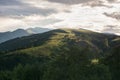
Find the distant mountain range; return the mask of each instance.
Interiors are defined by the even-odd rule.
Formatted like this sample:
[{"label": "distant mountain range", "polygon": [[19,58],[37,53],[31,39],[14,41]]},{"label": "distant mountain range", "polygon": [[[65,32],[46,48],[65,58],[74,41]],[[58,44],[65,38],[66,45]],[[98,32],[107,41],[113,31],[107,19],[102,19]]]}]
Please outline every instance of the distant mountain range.
[{"label": "distant mountain range", "polygon": [[38,27],[34,28],[29,28],[25,30],[23,29],[18,29],[14,31],[10,32],[11,31],[0,33],[0,43],[5,42],[5,41],[19,37],[33,35],[31,34],[36,34],[46,32],[50,30],[51,29],[45,28],[41,28]]}]

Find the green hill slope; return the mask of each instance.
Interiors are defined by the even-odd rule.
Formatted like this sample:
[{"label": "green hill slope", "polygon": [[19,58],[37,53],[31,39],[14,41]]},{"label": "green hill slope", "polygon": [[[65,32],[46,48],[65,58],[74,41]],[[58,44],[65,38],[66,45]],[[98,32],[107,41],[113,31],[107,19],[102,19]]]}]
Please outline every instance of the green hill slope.
[{"label": "green hill slope", "polygon": [[[0,45],[0,79],[5,80],[56,80],[80,80],[78,79],[87,80],[118,80],[120,79],[118,75],[119,73],[119,62],[119,55],[120,41],[120,37],[115,35],[102,34],[82,29],[78,30],[72,29],[59,29],[51,31],[42,34],[38,34],[30,36],[19,38],[13,39],[1,44]],[[111,62],[111,60],[114,64],[113,66]]]},{"label": "green hill slope", "polygon": [[5,52],[8,51],[8,52],[17,50],[29,48],[41,46],[50,46],[50,47],[64,44],[73,45],[77,45],[81,47],[88,46],[90,46],[96,50],[103,51],[111,47],[116,45],[118,41],[114,39],[120,38],[117,36],[113,35],[109,35],[97,33],[90,31],[82,29],[78,30],[70,29],[57,29],[59,30],[55,30],[47,32],[42,34],[38,34],[26,37],[18,38],[11,40],[7,41],[7,42],[0,44],[0,50],[1,52]]}]

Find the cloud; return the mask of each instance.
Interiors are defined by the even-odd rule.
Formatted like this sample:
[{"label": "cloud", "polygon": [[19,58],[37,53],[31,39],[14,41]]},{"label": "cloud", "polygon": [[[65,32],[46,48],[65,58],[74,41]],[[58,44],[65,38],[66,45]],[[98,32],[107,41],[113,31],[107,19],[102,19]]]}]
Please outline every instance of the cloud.
[{"label": "cloud", "polygon": [[92,0],[94,1],[90,1],[88,2],[83,4],[83,6],[87,6],[96,7],[106,7],[110,8],[112,6],[110,6],[104,3],[106,2],[102,0]]},{"label": "cloud", "polygon": [[[98,7],[106,7],[110,8],[111,6],[110,7],[107,3],[106,5],[107,2],[107,0],[48,0],[46,1],[57,3],[68,5],[74,5],[81,4],[83,6]],[[108,1],[108,2],[112,2],[110,1]]]},{"label": "cloud", "polygon": [[76,28],[74,27],[79,27],[83,26],[82,29],[83,27],[91,30],[98,31],[98,30],[101,31],[103,27],[104,26],[110,24],[110,25],[114,24],[118,24],[119,23],[115,20],[111,18],[107,17],[104,15],[103,14],[106,10],[107,12],[107,8],[105,7],[100,8],[102,7],[93,7],[95,8],[87,7],[88,6],[81,7],[81,5],[74,5],[72,8],[71,13],[60,13],[55,15],[55,17],[60,18],[58,19],[62,19],[65,20],[59,23],[55,24],[52,24],[57,27],[62,27],[60,26],[65,27],[71,27]]},{"label": "cloud", "polygon": [[119,0],[106,0],[111,3],[113,2],[117,2]]},{"label": "cloud", "polygon": [[86,3],[90,1],[94,1],[92,0],[47,0],[47,1],[59,3],[71,5],[75,4]]},{"label": "cloud", "polygon": [[[4,31],[13,30],[19,28],[39,27],[43,27],[52,28],[52,27],[59,28],[66,28],[64,27],[71,28],[83,28],[99,32],[106,32],[111,31],[109,32],[119,33],[120,21],[119,23],[120,17],[120,13],[118,12],[120,8],[120,2],[119,4],[117,0],[0,0],[0,31]],[[111,28],[110,25],[116,26]],[[115,13],[116,12],[118,13]]]},{"label": "cloud", "polygon": [[57,23],[63,21],[62,19],[52,18],[51,17],[45,18],[44,17],[42,18],[41,16],[37,15],[31,15],[33,16],[28,16],[22,19],[23,22],[27,22],[25,23],[28,24],[30,26],[35,26],[33,25],[40,26],[48,26],[48,25]]},{"label": "cloud", "polygon": [[[53,9],[57,11],[58,12],[63,12],[70,13],[71,12],[70,9],[71,11],[71,6],[69,5],[61,4],[53,2],[52,2],[45,0],[24,0],[23,2],[38,8],[47,9]],[[49,5],[51,6],[48,6]]]},{"label": "cloud", "polygon": [[109,33],[114,34],[112,33],[119,34],[120,34],[120,26],[116,25],[107,25],[103,27],[105,28],[101,31],[104,33]]},{"label": "cloud", "polygon": [[3,5],[9,6],[7,5],[11,6],[9,5],[13,6],[18,5],[23,5],[25,4],[19,1],[21,0],[0,0],[0,6],[5,6]]},{"label": "cloud", "polygon": [[10,16],[14,17],[15,16],[19,16],[23,15],[24,16],[28,16],[32,14],[36,14],[40,15],[47,16],[54,13],[58,13],[57,12],[55,9],[47,8],[48,9],[38,8],[33,6],[29,4],[23,2],[19,0],[10,0],[12,1],[8,0],[0,0],[0,16],[6,16],[10,17]]},{"label": "cloud", "polygon": [[113,19],[120,20],[120,12],[114,12],[110,14],[108,13],[104,13],[104,15],[106,15],[108,17],[115,18]]},{"label": "cloud", "polygon": [[38,8],[30,7],[31,6],[27,7],[22,6],[24,7],[19,7],[15,9],[7,9],[9,8],[5,9],[1,9],[0,12],[0,16],[19,16],[23,15],[24,16],[28,16],[32,14],[36,14],[40,15],[47,16],[53,13],[57,13],[58,12],[53,9],[44,9],[40,8],[42,9]]},{"label": "cloud", "polygon": [[7,30],[11,31],[15,30],[19,28],[23,28],[24,29],[32,27],[43,27],[44,29],[44,27],[48,28],[52,28],[54,27],[49,25],[51,25],[62,21],[62,20],[55,18],[48,17],[44,18],[43,16],[37,15],[32,15],[30,16],[25,16],[22,18],[18,19],[14,18],[10,18],[6,17],[5,19],[5,17],[1,18],[0,16],[0,32],[9,31]]}]

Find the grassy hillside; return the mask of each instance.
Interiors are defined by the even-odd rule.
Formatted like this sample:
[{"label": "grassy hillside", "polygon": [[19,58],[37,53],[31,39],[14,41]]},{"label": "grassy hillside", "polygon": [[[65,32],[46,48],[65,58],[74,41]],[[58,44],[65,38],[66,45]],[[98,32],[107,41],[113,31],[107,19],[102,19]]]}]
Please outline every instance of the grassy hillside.
[{"label": "grassy hillside", "polygon": [[81,47],[87,46],[91,46],[92,47],[96,50],[103,51],[113,46],[114,45],[116,45],[119,39],[119,37],[114,35],[109,35],[97,33],[82,29],[78,30],[68,29],[57,29],[59,30],[55,30],[47,32],[42,34],[38,34],[26,37],[18,38],[11,40],[8,41],[4,43],[0,44],[0,50],[1,52],[12,51],[23,49],[41,46],[50,46],[50,47],[64,44],[73,45],[77,45]]},{"label": "grassy hillside", "polygon": [[[72,29],[58,29],[56,30],[50,31],[42,34],[38,34],[26,37],[18,38],[11,40],[8,41],[4,43],[0,44],[0,52],[1,50],[0,57],[0,79],[5,80],[56,80],[80,80],[78,79],[85,80],[119,80],[120,78],[118,75],[120,72],[116,70],[119,70],[119,60],[120,54],[119,56],[120,41],[120,37],[118,36],[98,33],[82,29],[78,30]],[[114,55],[118,54],[117,55],[117,56]],[[114,65],[111,64],[114,63]]]},{"label": "grassy hillside", "polygon": [[62,50],[57,50],[56,52],[49,56],[42,56],[44,55],[39,56],[24,54],[24,55],[20,53],[17,52],[15,53],[3,56],[1,56],[0,61],[0,70],[1,68],[0,75],[0,79],[5,80],[44,80],[80,80],[78,79],[87,80],[118,80],[120,79],[119,75],[120,71],[119,70],[120,66],[119,64],[119,60],[120,54],[119,56],[120,49],[119,51],[120,46],[119,46],[115,48],[114,48],[110,55],[103,58],[98,58],[100,59],[94,58],[90,58],[91,54],[91,51],[88,49],[80,49],[77,47],[72,47],[68,49],[64,48],[59,48]]}]

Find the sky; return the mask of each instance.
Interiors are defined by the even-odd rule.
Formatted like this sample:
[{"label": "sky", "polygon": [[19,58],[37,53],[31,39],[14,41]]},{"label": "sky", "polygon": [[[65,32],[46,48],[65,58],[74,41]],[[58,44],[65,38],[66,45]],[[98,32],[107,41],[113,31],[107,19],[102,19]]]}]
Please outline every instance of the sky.
[{"label": "sky", "polygon": [[50,28],[78,28],[82,28],[98,32],[107,33],[111,33],[120,35],[120,0],[0,0],[0,32],[11,31],[15,30],[19,28],[23,28],[24,29],[33,27]]}]

